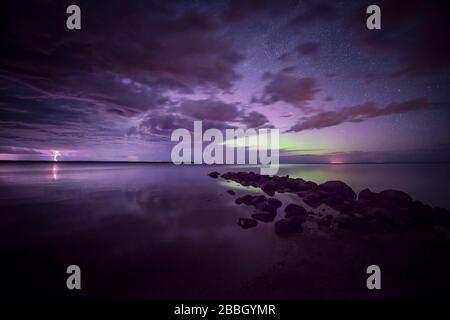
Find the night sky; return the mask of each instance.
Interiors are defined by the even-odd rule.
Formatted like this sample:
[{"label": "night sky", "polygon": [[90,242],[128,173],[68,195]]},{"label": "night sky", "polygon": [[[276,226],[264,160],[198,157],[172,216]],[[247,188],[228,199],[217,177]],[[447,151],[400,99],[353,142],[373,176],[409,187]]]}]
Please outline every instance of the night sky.
[{"label": "night sky", "polygon": [[[1,35],[0,70],[0,160],[36,159],[51,160],[52,150],[60,150],[62,160],[170,161],[170,133],[177,128],[193,128],[193,120],[203,120],[204,128],[252,128],[273,127],[281,129],[281,158],[287,162],[450,161],[450,1],[324,1],[316,0],[280,1],[96,1],[3,1],[0,12]],[[66,7],[76,3],[82,8],[82,30],[71,31],[66,28]],[[382,30],[367,30],[366,25],[366,9],[371,3],[381,6]]]}]

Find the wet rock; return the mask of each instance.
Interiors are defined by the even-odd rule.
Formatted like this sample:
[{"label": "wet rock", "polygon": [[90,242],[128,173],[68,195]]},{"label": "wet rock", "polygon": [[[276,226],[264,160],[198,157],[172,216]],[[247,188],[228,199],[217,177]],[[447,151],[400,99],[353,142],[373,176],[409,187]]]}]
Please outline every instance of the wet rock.
[{"label": "wet rock", "polygon": [[302,225],[305,221],[302,217],[298,216],[293,216],[293,217],[282,219],[276,222],[275,225],[275,232],[280,235],[286,235],[302,231]]},{"label": "wet rock", "polygon": [[342,198],[346,200],[351,199],[356,199],[356,194],[348,185],[341,181],[328,181],[318,186],[320,190],[336,195],[340,195]]},{"label": "wet rock", "polygon": [[311,207],[316,208],[322,203],[320,194],[316,193],[310,193],[305,197],[304,196],[303,201],[308,205]]},{"label": "wet rock", "polygon": [[310,181],[306,181],[302,179],[295,179],[283,178],[278,181],[280,185],[280,192],[291,192],[293,193],[305,191],[309,191],[314,189],[318,187],[316,183]]},{"label": "wet rock", "polygon": [[275,198],[270,198],[267,200],[270,205],[276,208],[280,208],[282,206],[282,202],[279,200]]},{"label": "wet rock", "polygon": [[254,206],[257,210],[262,212],[265,213],[276,214],[277,208],[276,208],[272,206],[266,201],[262,202],[259,202],[254,205]]},{"label": "wet rock", "polygon": [[368,200],[366,201],[374,202],[379,201],[380,197],[379,193],[377,193],[370,191],[371,190],[367,188],[363,190],[358,194],[358,199],[361,200]]},{"label": "wet rock", "polygon": [[309,214],[308,213],[305,208],[295,204],[288,204],[285,209],[285,217],[288,218],[295,216],[300,216],[305,217]]},{"label": "wet rock", "polygon": [[226,192],[231,195],[235,195],[235,191],[231,190],[227,190]]},{"label": "wet rock", "polygon": [[[310,207],[316,208],[323,203],[341,213],[334,217],[318,214],[315,218],[324,216],[318,220],[321,227],[326,227],[332,224],[348,230],[375,232],[394,232],[403,231],[412,227],[418,230],[429,229],[439,226],[450,229],[450,214],[447,209],[433,208],[418,201],[413,201],[409,195],[401,191],[395,190],[385,190],[379,193],[373,192],[369,189],[362,190],[357,197],[354,191],[342,181],[329,181],[319,185],[299,178],[295,179],[284,176],[274,176],[262,175],[251,172],[227,172],[222,175],[223,179],[231,180],[246,186],[251,186],[262,189],[265,194],[272,196],[277,192],[288,192],[296,194]],[[235,199],[236,203],[253,206],[256,210],[252,217],[260,221],[269,222],[275,219],[277,209],[283,205],[278,199],[272,198],[267,199],[264,195],[253,196],[247,195]],[[301,224],[306,220],[308,213],[303,207],[291,204],[286,207],[286,218],[277,222],[276,230],[279,234],[294,232],[290,230],[301,230]],[[218,177],[218,172],[211,172],[209,176]]]},{"label": "wet rock", "polygon": [[252,228],[253,227],[257,226],[258,222],[256,220],[247,218],[238,218],[237,223],[238,225],[244,229]]},{"label": "wet rock", "polygon": [[304,191],[300,192],[298,192],[297,195],[301,198],[303,198],[307,196],[308,194],[308,192]]},{"label": "wet rock", "polygon": [[256,220],[263,222],[273,222],[276,216],[276,213],[268,213],[262,212],[259,212],[252,214],[251,217]]},{"label": "wet rock", "polygon": [[399,207],[407,207],[412,205],[412,198],[406,193],[401,191],[395,190],[385,190],[379,193],[379,201],[376,203],[386,207],[392,206]]},{"label": "wet rock", "polygon": [[267,200],[267,199],[264,195],[260,195],[258,196],[254,196],[250,202],[251,203],[249,204],[254,206],[258,204],[259,203],[268,201]]},{"label": "wet rock", "polygon": [[333,194],[326,197],[322,200],[322,202],[334,209],[339,210],[340,210],[341,205],[343,204],[345,200],[344,199],[341,195],[337,194]]},{"label": "wet rock", "polygon": [[273,197],[277,189],[277,185],[273,182],[269,181],[270,182],[265,182],[265,183],[261,185],[261,189],[268,195]]},{"label": "wet rock", "polygon": [[208,173],[208,177],[209,176],[216,179],[217,178],[219,177],[219,172],[213,171],[215,172],[212,172]]}]

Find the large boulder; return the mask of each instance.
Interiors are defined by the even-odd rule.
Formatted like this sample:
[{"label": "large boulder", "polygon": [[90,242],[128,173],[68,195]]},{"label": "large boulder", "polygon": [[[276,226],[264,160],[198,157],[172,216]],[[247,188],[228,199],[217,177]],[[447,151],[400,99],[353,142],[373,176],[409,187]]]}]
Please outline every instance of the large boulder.
[{"label": "large boulder", "polygon": [[258,203],[262,203],[267,201],[267,199],[264,195],[260,195],[258,196],[253,196],[253,197],[250,202],[250,205],[256,206]]},{"label": "large boulder", "polygon": [[356,194],[348,185],[341,181],[328,181],[324,183],[319,185],[319,189],[329,193],[342,196],[345,200],[354,199],[356,199]]},{"label": "large boulder", "polygon": [[270,205],[276,208],[280,208],[282,206],[282,202],[279,200],[275,198],[270,198],[267,200]]},{"label": "large boulder", "polygon": [[311,207],[316,208],[322,203],[322,197],[320,193],[318,192],[311,192],[303,198],[303,200],[307,205]]},{"label": "large boulder", "polygon": [[277,208],[271,205],[266,201],[262,201],[264,202],[259,202],[253,206],[258,210],[256,211],[259,211],[265,213],[276,214],[277,210]]},{"label": "large boulder", "polygon": [[213,178],[218,178],[219,176],[219,172],[213,171],[215,172],[212,172],[208,173],[208,177],[209,176]]},{"label": "large boulder", "polygon": [[367,200],[373,202],[379,201],[380,197],[379,193],[372,192],[370,189],[367,188],[363,190],[358,194],[358,199],[361,200]]},{"label": "large boulder", "polygon": [[295,204],[290,204],[286,206],[285,211],[286,214],[285,217],[288,218],[295,216],[307,217],[308,213],[305,208]]},{"label": "large boulder", "polygon": [[413,201],[411,197],[406,193],[398,190],[385,190],[379,193],[379,198],[378,203],[382,204],[384,206],[389,207],[387,206],[402,207],[407,207],[411,206]]},{"label": "large boulder", "polygon": [[274,196],[275,192],[277,191],[277,187],[278,187],[276,183],[272,181],[268,181],[261,185],[261,189],[268,195],[270,196]]}]

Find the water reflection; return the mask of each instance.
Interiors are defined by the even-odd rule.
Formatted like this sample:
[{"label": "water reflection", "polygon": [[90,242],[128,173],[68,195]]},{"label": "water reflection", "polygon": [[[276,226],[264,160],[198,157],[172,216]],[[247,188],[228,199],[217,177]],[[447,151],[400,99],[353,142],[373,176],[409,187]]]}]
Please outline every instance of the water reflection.
[{"label": "water reflection", "polygon": [[56,164],[54,164],[52,168],[52,174],[53,180],[57,180],[58,178],[58,165]]},{"label": "water reflection", "polygon": [[[182,298],[224,298],[237,297],[244,287],[285,260],[297,248],[292,243],[278,238],[274,232],[273,224],[262,223],[256,228],[245,230],[236,225],[237,218],[250,216],[248,207],[235,205],[234,198],[251,192],[241,186],[208,177],[211,168],[206,166],[140,165],[95,165],[58,163],[27,165],[0,165],[0,253],[2,257],[0,273],[9,275],[2,287],[10,295],[23,296],[24,292],[32,296],[63,296],[68,294],[55,275],[63,275],[68,264],[79,264],[87,278],[87,287],[83,294],[93,297]],[[446,201],[446,191],[438,182],[449,178],[448,167],[401,167],[381,166],[363,167],[329,166],[283,166],[279,174],[311,180],[343,180],[357,191],[369,186],[376,191],[385,188],[397,188],[410,193],[419,200],[429,196],[436,206]],[[315,261],[316,257],[325,256],[314,247],[304,250],[309,253],[303,261]],[[298,241],[303,246],[312,245],[315,241]],[[222,173],[230,170],[226,167],[214,168]],[[225,192],[229,189],[235,190],[235,197]],[[234,171],[255,169],[233,168]],[[277,292],[268,287],[266,292]],[[335,247],[330,252],[337,252]]]}]

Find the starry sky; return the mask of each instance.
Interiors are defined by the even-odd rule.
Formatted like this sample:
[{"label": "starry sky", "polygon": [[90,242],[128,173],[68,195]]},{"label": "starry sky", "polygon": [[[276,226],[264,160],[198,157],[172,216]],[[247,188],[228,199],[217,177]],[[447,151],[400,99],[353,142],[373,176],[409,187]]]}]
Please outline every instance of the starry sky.
[{"label": "starry sky", "polygon": [[[0,60],[0,160],[51,160],[53,150],[59,150],[62,160],[149,161],[169,161],[171,148],[170,135],[177,128],[192,129],[194,120],[202,120],[204,128],[279,128],[282,133],[280,140],[282,162],[421,162],[450,161],[450,8],[449,1],[363,1],[328,1],[320,0],[270,1],[259,0],[125,1],[118,0],[100,1],[5,1],[0,4],[1,43]],[[80,5],[82,30],[69,31],[66,27],[66,7],[71,4]],[[376,3],[381,9],[382,30],[367,30],[366,25],[366,7]]]}]

